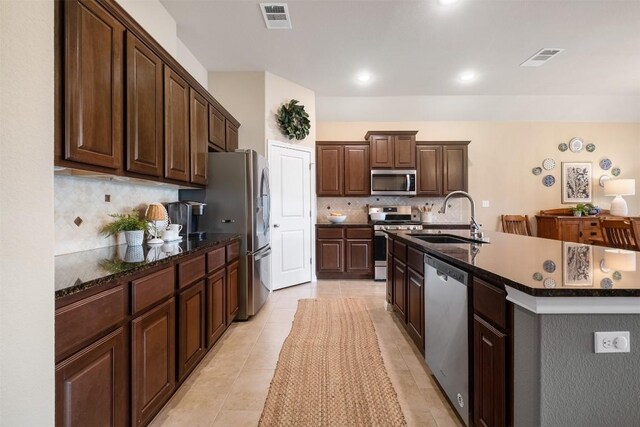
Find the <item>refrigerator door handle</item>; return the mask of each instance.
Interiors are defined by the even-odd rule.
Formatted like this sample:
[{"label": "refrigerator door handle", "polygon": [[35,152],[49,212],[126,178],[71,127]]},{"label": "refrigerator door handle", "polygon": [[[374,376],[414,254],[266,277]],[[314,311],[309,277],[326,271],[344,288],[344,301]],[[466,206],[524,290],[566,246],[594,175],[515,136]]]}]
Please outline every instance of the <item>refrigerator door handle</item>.
[{"label": "refrigerator door handle", "polygon": [[254,259],[257,261],[266,257],[270,255],[271,253],[271,249],[270,247],[266,249],[268,250],[263,251],[256,254]]}]

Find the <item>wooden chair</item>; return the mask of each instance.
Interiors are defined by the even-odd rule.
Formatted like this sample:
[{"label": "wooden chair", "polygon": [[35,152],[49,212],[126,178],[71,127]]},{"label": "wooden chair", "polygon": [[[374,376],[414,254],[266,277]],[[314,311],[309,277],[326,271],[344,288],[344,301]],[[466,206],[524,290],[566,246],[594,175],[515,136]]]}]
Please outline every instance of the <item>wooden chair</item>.
[{"label": "wooden chair", "polygon": [[634,228],[634,225],[630,219],[610,219],[600,218],[600,226],[605,246],[622,249],[640,251],[640,249]]},{"label": "wooden chair", "polygon": [[519,235],[532,236],[530,228],[529,219],[527,215],[502,215],[501,220],[504,233],[518,234]]}]

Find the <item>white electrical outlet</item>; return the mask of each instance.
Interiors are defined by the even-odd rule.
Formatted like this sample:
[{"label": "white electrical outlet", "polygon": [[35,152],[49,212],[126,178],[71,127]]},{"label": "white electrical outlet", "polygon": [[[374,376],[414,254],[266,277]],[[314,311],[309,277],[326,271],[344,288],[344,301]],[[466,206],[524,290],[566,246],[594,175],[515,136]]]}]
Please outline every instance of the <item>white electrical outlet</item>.
[{"label": "white electrical outlet", "polygon": [[488,200],[482,200],[482,206],[483,208],[487,208],[490,207],[490,201]]},{"label": "white electrical outlet", "polygon": [[594,335],[595,353],[626,353],[630,352],[630,331],[620,331],[618,332],[595,332]]}]

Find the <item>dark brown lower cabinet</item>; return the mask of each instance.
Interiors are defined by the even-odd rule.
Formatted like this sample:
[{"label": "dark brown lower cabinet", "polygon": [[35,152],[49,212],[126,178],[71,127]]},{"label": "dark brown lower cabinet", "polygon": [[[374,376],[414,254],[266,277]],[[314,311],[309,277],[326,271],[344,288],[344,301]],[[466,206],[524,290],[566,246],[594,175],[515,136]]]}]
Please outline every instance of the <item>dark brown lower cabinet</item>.
[{"label": "dark brown lower cabinet", "polygon": [[179,379],[181,382],[196,365],[204,355],[206,349],[205,338],[205,282],[201,281],[181,292],[178,297],[178,334],[179,338],[178,347],[178,365]]},{"label": "dark brown lower cabinet", "polygon": [[237,260],[226,267],[226,299],[227,325],[233,322],[239,310],[238,287],[238,276],[239,262]]},{"label": "dark brown lower cabinet", "polygon": [[393,277],[394,290],[393,301],[394,299],[393,307],[403,321],[406,323],[407,304],[406,297],[406,275],[407,273],[406,264],[395,257],[393,264],[394,268]]},{"label": "dark brown lower cabinet", "polygon": [[344,240],[340,239],[323,239],[317,241],[317,273],[342,273],[344,270],[343,260],[344,256]]},{"label": "dark brown lower cabinet", "polygon": [[207,306],[206,310],[207,318],[207,347],[211,347],[221,336],[225,329],[226,323],[225,306],[226,282],[225,269],[222,268],[207,278]]},{"label": "dark brown lower cabinet", "polygon": [[61,362],[56,367],[55,379],[56,383],[56,407],[65,409],[56,411],[56,426],[128,426],[127,402],[129,397],[128,392],[126,349],[126,335],[124,329],[121,327],[113,332]]},{"label": "dark brown lower cabinet", "polygon": [[506,425],[507,388],[506,381],[507,376],[506,353],[506,334],[499,331],[475,314],[473,324],[474,360],[473,364],[474,380],[474,422],[476,426],[499,427]]},{"label": "dark brown lower cabinet", "polygon": [[424,335],[424,276],[410,268],[408,268],[407,281],[407,325],[409,334],[419,349],[424,349],[425,336]]},{"label": "dark brown lower cabinet", "polygon": [[371,273],[373,269],[373,241],[370,239],[346,239],[346,272],[351,273],[362,273],[364,274]]},{"label": "dark brown lower cabinet", "polygon": [[392,252],[387,252],[387,277],[386,282],[387,298],[387,302],[393,305],[394,284],[393,282],[394,274],[393,276],[394,268],[394,260]]},{"label": "dark brown lower cabinet", "polygon": [[139,317],[132,320],[131,353],[132,426],[146,425],[171,395],[176,385],[175,372],[175,298],[171,299]]}]

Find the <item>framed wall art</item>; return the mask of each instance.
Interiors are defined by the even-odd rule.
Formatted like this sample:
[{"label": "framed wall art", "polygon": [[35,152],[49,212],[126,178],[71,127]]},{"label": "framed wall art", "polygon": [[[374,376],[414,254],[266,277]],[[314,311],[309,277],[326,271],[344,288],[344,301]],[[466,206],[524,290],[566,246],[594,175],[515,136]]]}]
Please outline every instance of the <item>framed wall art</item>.
[{"label": "framed wall art", "polygon": [[593,265],[592,246],[575,243],[563,242],[564,272],[563,282],[564,286],[572,287],[588,287],[593,286]]},{"label": "framed wall art", "polygon": [[561,203],[565,204],[580,203],[587,203],[592,201],[592,162],[562,162],[562,194]]}]

